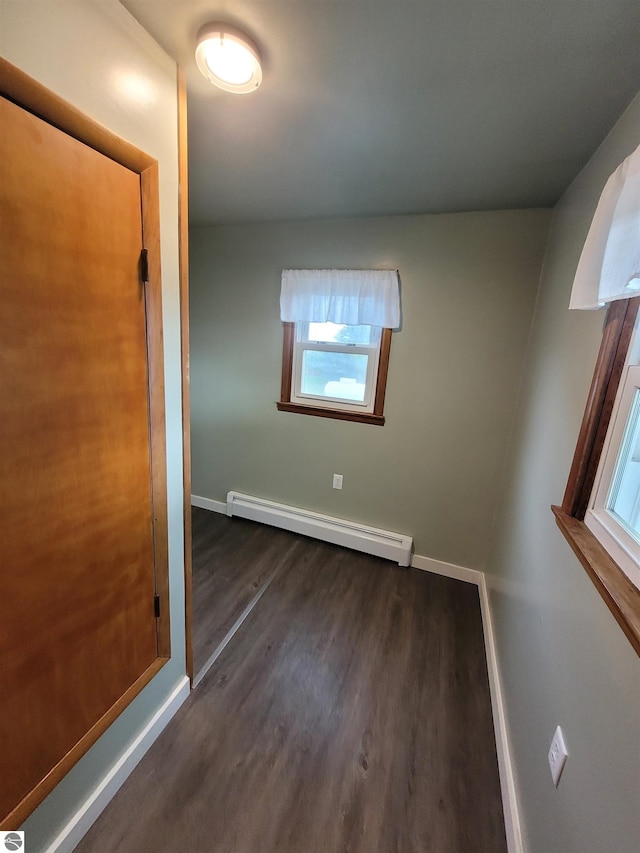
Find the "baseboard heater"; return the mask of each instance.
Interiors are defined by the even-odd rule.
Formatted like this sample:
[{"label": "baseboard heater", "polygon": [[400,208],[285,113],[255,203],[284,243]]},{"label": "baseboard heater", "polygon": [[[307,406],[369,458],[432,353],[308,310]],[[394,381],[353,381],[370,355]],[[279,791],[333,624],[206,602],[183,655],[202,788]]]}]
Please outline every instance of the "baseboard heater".
[{"label": "baseboard heater", "polygon": [[391,560],[402,566],[409,566],[413,541],[412,537],[363,525],[342,519],[321,514],[232,491],[227,493],[227,515],[231,517],[236,516],[271,525],[290,531]]}]

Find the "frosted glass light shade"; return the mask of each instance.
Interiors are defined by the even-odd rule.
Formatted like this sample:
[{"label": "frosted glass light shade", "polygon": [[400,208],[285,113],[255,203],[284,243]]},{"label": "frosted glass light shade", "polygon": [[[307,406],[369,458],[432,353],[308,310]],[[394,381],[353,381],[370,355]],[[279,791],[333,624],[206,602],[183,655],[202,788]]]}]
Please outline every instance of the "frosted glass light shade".
[{"label": "frosted glass light shade", "polygon": [[244,34],[224,24],[212,23],[201,28],[198,35],[196,53],[196,61],[199,69],[212,84],[226,91],[236,93],[248,93],[256,90],[262,82],[262,73],[260,56],[257,48]]}]

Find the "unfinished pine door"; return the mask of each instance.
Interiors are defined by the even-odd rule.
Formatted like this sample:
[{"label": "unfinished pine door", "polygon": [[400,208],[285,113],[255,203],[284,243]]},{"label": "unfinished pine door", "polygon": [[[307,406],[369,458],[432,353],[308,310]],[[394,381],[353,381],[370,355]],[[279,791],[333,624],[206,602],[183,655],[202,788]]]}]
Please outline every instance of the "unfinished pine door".
[{"label": "unfinished pine door", "polygon": [[[164,408],[156,387],[150,395],[150,382],[160,382],[157,365],[149,365],[148,301],[140,273],[144,211],[141,175],[5,98],[0,98],[0,471],[0,580],[1,588],[0,819],[4,827],[14,829],[159,667],[158,626],[155,611],[157,547],[167,536],[153,527],[166,522],[152,475],[165,461],[152,458],[152,433]],[[155,348],[162,336],[154,326]]]}]

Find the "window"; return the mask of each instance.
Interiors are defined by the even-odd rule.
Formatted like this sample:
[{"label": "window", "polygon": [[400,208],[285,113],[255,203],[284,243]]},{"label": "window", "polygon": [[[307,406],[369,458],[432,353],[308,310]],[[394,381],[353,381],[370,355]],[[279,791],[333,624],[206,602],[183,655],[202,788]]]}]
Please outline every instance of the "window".
[{"label": "window", "polygon": [[586,525],[633,583],[640,589],[640,372],[638,347],[639,337],[637,321],[634,335],[620,381],[584,521]]},{"label": "window", "polygon": [[[601,345],[562,505],[552,507],[558,526],[637,653],[640,655],[640,589],[630,578],[629,564],[626,572],[621,566],[620,553],[596,536],[584,519],[590,509],[597,513],[596,499],[603,495],[602,505],[611,504],[609,492],[600,474],[599,464],[605,465],[603,451],[606,442],[610,459],[614,458],[613,470],[624,470],[624,453],[621,457],[612,442],[613,431],[618,423],[618,434],[624,433],[624,425],[628,419],[621,411],[625,382],[621,383],[637,314],[640,298],[612,302],[607,312]],[[612,494],[614,505],[620,508]],[[615,402],[620,389],[619,402]]]},{"label": "window", "polygon": [[381,333],[380,327],[362,325],[354,326],[344,324],[304,322],[295,324],[291,396],[291,402],[312,405],[330,405],[335,408],[350,410],[359,408],[370,413],[373,409]]},{"label": "window", "polygon": [[562,505],[552,507],[558,526],[636,651],[640,655],[640,334],[635,331],[640,298],[633,295],[640,289],[640,245],[637,238],[640,214],[636,184],[640,165],[640,146],[610,177],[603,191],[579,261],[570,303],[571,308],[593,309],[609,303],[601,346]]},{"label": "window", "polygon": [[285,324],[283,355],[282,395],[277,407],[282,410],[378,424],[384,424],[383,411],[391,336],[391,330],[373,326],[305,322]]},{"label": "window", "polygon": [[284,321],[283,365],[280,410],[382,425],[391,336],[391,323],[399,325],[399,304],[397,271],[292,270],[283,272],[283,287],[281,295],[281,316]]}]

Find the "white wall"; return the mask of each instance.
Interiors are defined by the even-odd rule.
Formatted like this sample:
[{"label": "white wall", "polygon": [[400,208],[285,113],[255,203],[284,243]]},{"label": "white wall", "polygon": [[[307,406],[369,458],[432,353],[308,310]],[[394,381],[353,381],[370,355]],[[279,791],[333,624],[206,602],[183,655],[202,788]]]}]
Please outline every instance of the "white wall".
[{"label": "white wall", "polygon": [[[491,602],[520,795],[522,815],[529,853],[636,853],[640,848],[640,661],[556,526],[549,505],[561,503],[601,338],[604,312],[571,312],[566,309],[578,259],[599,195],[608,176],[640,142],[640,96],[636,98],[562,199],[555,212],[545,261],[524,384],[506,480],[503,484],[488,566]],[[570,755],[558,790],[552,786],[546,754],[557,724],[564,728]]]},{"label": "white wall", "polygon": [[91,790],[185,676],[182,486],[182,449],[178,253],[178,193],[176,65],[116,0],[57,0],[53,2],[0,0],[0,54],[87,114],[159,160],[166,393],[170,588],[171,592],[172,659],[24,824],[29,852],[44,850]]}]

